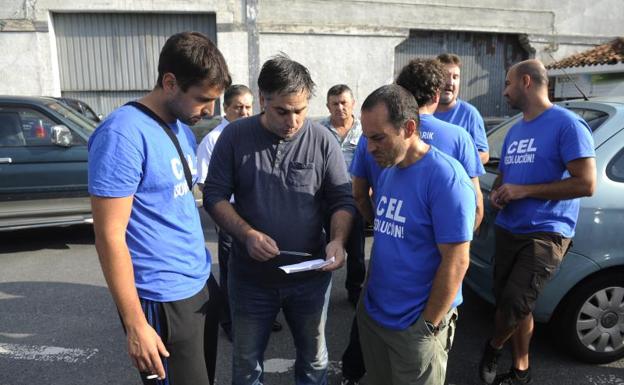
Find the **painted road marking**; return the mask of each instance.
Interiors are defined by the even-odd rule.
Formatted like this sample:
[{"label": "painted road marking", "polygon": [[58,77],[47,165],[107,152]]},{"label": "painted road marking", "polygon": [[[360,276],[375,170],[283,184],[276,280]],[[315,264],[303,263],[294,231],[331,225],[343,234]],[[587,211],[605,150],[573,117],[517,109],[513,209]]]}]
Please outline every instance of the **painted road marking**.
[{"label": "painted road marking", "polygon": [[0,332],[0,336],[3,337],[15,339],[27,338],[33,336],[33,334],[21,333],[10,333]]},{"label": "painted road marking", "polygon": [[19,295],[15,295],[0,291],[0,300],[15,299],[19,298],[23,298],[23,296]]},{"label": "painted road marking", "polygon": [[77,349],[49,346],[35,346],[0,343],[0,357],[5,357],[11,359],[41,361],[52,362],[57,361],[69,363],[83,363],[97,353],[99,349]]}]

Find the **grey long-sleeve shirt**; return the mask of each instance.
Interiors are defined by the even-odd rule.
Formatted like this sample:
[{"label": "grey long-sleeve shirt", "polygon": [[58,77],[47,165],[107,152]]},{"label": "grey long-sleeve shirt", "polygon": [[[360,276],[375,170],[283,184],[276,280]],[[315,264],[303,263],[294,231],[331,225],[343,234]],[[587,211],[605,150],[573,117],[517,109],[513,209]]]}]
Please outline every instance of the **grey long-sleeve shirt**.
[{"label": "grey long-sleeve shirt", "polygon": [[[313,258],[325,258],[324,251],[325,243],[322,228],[324,216],[339,209],[355,212],[355,207],[351,192],[350,179],[347,172],[340,148],[328,130],[306,118],[302,128],[292,138],[284,139],[263,128],[260,122],[260,114],[252,117],[235,121],[224,131],[215,145],[204,190],[204,207],[208,209],[220,201],[227,200],[234,194],[236,212],[255,229],[266,234],[275,240],[280,249],[313,253]],[[242,279],[269,285],[279,285],[294,281],[298,282],[320,273],[315,272],[286,275],[277,267],[310,259],[288,255],[280,255],[266,262],[256,261],[248,255],[245,245],[235,239],[232,248],[231,273]]]}]

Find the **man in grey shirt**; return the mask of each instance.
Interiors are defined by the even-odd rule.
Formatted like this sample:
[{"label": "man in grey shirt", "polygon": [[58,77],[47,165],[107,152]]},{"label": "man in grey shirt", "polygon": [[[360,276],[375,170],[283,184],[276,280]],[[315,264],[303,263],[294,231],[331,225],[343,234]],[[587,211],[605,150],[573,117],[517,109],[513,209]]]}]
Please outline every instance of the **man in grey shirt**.
[{"label": "man in grey shirt", "polygon": [[[204,205],[218,225],[234,236],[230,265],[229,288],[233,327],[233,385],[257,384],[262,382],[262,360],[276,313],[283,310],[297,347],[297,360],[295,364],[295,384],[326,384],[328,359],[324,332],[330,291],[331,271],[343,266],[345,258],[344,245],[349,233],[355,208],[350,189],[350,181],[339,146],[328,130],[306,118],[309,99],[313,92],[314,85],[307,68],[281,54],[263,64],[258,80],[262,114],[231,123],[215,146],[204,191]],[[278,267],[316,258],[336,260],[320,270],[297,273],[287,275]],[[330,242],[325,244],[322,228],[325,207],[331,214]],[[228,200],[233,193],[236,197],[235,208]]]},{"label": "man in grey shirt", "polygon": [[[330,113],[329,117],[320,120],[320,124],[324,126],[332,133],[339,144],[348,170],[349,169],[360,137],[362,133],[362,128],[360,122],[353,114],[355,102],[351,89],[346,84],[338,84],[331,87],[327,93],[327,107]],[[365,266],[364,247],[365,243],[363,218],[356,209],[351,232],[346,244],[347,258],[347,276],[345,282],[349,300],[354,306],[357,304],[365,277]]]}]

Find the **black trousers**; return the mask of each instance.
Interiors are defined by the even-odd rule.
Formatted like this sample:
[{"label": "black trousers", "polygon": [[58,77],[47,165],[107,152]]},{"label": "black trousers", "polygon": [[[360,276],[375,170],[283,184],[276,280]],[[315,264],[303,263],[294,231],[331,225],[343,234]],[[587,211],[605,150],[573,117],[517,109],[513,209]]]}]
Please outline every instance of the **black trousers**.
[{"label": "black trousers", "polygon": [[219,274],[219,282],[221,297],[221,309],[219,315],[219,322],[227,327],[231,326],[231,316],[228,292],[228,266],[232,245],[232,236],[221,229],[217,229],[218,239],[218,252]]},{"label": "black trousers", "polygon": [[354,314],[351,327],[349,343],[342,356],[342,373],[343,377],[357,381],[358,381],[363,377],[366,372],[363,356],[361,348],[357,320]]},{"label": "black trousers", "polygon": [[219,311],[222,305],[222,301],[217,281],[211,273],[206,285],[200,292],[189,298],[183,300],[171,302],[158,302],[141,299],[141,305],[149,323],[158,333],[171,356],[162,359],[166,374],[165,380],[147,379],[148,373],[141,373],[141,379],[144,385],[190,385],[208,382],[214,384],[216,368],[219,316]]}]

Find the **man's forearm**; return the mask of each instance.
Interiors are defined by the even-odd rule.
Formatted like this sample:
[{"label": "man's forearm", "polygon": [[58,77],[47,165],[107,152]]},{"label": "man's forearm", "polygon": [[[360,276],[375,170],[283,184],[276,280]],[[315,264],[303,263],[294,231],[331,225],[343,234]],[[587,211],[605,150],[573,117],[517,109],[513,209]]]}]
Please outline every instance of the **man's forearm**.
[{"label": "man's forearm", "polygon": [[368,181],[364,178],[354,176],[352,183],[352,191],[353,195],[357,208],[365,221],[369,223],[373,223],[374,217],[373,205],[371,199],[370,192],[371,190]]},{"label": "man's forearm", "polygon": [[139,298],[134,280],[134,273],[130,255],[124,240],[114,240],[101,235],[96,235],[96,249],[98,253],[100,264],[111,294],[126,328],[130,328],[135,325],[147,322],[141,307]]},{"label": "man's forearm", "polygon": [[340,242],[344,245],[346,242],[350,233],[352,225],[353,217],[352,213],[347,210],[342,209],[338,209],[333,213],[331,217],[330,228],[330,240],[333,241],[335,240]]},{"label": "man's forearm", "polygon": [[589,183],[584,178],[578,177],[570,177],[559,181],[543,184],[525,185],[526,195],[528,197],[547,200],[563,200],[589,196],[593,193],[593,189],[589,187]]},{"label": "man's forearm", "polygon": [[131,210],[133,197],[117,198],[107,198],[91,197],[94,222],[95,244],[102,270],[112,296],[124,323],[128,327],[146,322],[145,317],[142,311],[134,279],[134,272],[131,258],[126,241],[126,230]]},{"label": "man's forearm", "polygon": [[489,152],[485,151],[480,151],[478,152],[481,162],[481,163],[485,165],[489,160]]},{"label": "man's forearm", "polygon": [[217,225],[228,233],[233,236],[241,242],[245,244],[246,235],[253,229],[236,211],[230,202],[226,200],[222,200],[209,207],[208,211],[211,216]]},{"label": "man's forearm", "polygon": [[476,230],[480,225],[484,215],[484,209],[483,196],[482,192],[480,188],[479,179],[476,177],[471,178],[475,192],[476,196],[476,209],[474,229]]},{"label": "man's forearm", "polygon": [[422,315],[424,319],[431,322],[435,325],[439,325],[450,308],[461,286],[464,277],[469,265],[469,242],[458,244],[453,244],[439,245],[442,255],[442,260],[435,275],[431,291],[425,308]]}]

